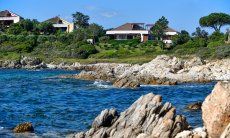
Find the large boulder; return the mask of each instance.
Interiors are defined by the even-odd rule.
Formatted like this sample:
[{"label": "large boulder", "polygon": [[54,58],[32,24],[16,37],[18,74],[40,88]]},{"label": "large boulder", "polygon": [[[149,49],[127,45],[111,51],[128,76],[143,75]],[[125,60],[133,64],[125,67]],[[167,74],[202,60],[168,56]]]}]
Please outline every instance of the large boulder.
[{"label": "large boulder", "polygon": [[16,126],[13,130],[14,133],[19,133],[30,132],[34,132],[34,127],[33,129],[32,123],[28,122],[24,123],[22,123]]},{"label": "large boulder", "polygon": [[205,100],[203,103],[202,108],[202,116],[204,124],[205,128],[206,127],[209,137],[214,138],[220,137],[221,134],[229,123],[230,123],[230,83],[228,82],[218,82],[212,92]]},{"label": "large boulder", "polygon": [[[179,133],[183,131],[188,129],[188,124],[185,117],[180,115],[176,115],[176,109],[168,102],[164,104],[162,102],[162,96],[156,95],[149,93],[148,95],[142,96],[135,102],[126,110],[119,115],[121,116],[114,115],[115,112],[113,110],[106,110],[101,113],[95,120],[90,130],[86,132],[81,132],[75,135],[75,138],[121,138],[152,138],[150,137],[157,138],[173,138]],[[102,120],[108,120],[105,126]],[[106,119],[108,115],[113,117],[108,117],[111,119]],[[112,113],[109,112],[113,111]]]}]

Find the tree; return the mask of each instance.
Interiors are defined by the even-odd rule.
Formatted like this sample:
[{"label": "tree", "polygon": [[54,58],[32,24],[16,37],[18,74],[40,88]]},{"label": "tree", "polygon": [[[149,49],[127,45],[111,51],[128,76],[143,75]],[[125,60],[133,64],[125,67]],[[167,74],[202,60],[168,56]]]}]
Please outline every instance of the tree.
[{"label": "tree", "polygon": [[90,35],[94,40],[95,42],[96,38],[98,41],[98,38],[104,35],[104,31],[103,27],[95,23],[91,24],[88,26],[88,28]]},{"label": "tree", "polygon": [[174,36],[173,39],[173,45],[175,46],[176,45],[180,45],[185,43],[189,41],[190,40],[190,36],[188,32],[184,30],[182,30],[179,34]]},{"label": "tree", "polygon": [[195,32],[191,34],[193,35],[192,36],[196,37],[203,38],[207,39],[208,37],[208,31],[207,33],[204,29],[203,31],[200,27],[197,27]]},{"label": "tree", "polygon": [[20,22],[16,23],[15,23],[9,26],[11,27],[7,28],[7,33],[10,34],[17,35],[21,34],[24,30],[20,23]]},{"label": "tree", "polygon": [[48,22],[43,22],[38,25],[38,30],[42,33],[46,35],[53,34],[55,33],[55,28],[54,28],[52,23]]},{"label": "tree", "polygon": [[154,24],[155,25],[151,28],[151,32],[153,35],[157,40],[161,40],[164,36],[165,35],[164,31],[168,28],[168,23],[169,23],[167,19],[163,16]]},{"label": "tree", "polygon": [[211,13],[210,15],[202,17],[199,22],[202,27],[210,27],[214,29],[216,31],[220,31],[221,27],[226,26],[224,25],[229,25],[230,23],[230,16],[229,14],[221,13]]},{"label": "tree", "polygon": [[75,14],[72,14],[74,24],[79,28],[85,28],[89,26],[89,21],[90,17],[88,15],[84,15],[84,14],[80,12],[76,12]]}]

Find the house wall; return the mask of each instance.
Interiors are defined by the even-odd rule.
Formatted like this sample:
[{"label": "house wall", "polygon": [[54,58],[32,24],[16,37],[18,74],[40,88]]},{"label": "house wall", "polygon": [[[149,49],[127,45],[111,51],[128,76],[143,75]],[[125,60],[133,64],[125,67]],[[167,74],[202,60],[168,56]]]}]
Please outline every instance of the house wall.
[{"label": "house wall", "polygon": [[13,23],[16,23],[20,21],[20,17],[16,16],[17,17],[0,17],[0,21],[13,21]]}]

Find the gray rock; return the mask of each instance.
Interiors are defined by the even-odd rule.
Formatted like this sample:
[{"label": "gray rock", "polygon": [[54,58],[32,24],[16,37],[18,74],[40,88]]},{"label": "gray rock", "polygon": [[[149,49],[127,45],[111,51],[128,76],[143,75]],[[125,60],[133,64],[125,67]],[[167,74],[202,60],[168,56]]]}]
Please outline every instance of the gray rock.
[{"label": "gray rock", "polygon": [[[186,118],[180,115],[176,115],[176,109],[169,103],[162,104],[162,96],[156,95],[150,93],[141,97],[128,108],[128,109],[121,113],[119,117],[116,114],[115,118],[118,117],[117,119],[108,119],[113,120],[111,124],[107,125],[103,125],[103,120],[107,120],[106,118],[112,115],[116,112],[112,109],[110,110],[104,110],[95,120],[90,130],[84,133],[79,133],[74,136],[77,138],[97,138],[95,137],[102,138],[133,138],[140,137],[138,138],[147,137],[154,137],[170,138],[174,137],[179,133],[184,130],[188,130],[188,123],[186,122]],[[112,121],[107,121],[110,122]]]}]

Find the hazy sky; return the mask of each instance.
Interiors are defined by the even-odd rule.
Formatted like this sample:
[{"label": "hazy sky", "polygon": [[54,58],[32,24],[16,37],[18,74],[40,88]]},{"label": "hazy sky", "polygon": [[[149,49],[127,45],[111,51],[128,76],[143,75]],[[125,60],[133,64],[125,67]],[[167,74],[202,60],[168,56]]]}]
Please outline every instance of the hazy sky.
[{"label": "hazy sky", "polygon": [[198,25],[199,27],[199,18],[213,12],[224,12],[230,14],[230,0],[0,0],[0,10],[8,9],[20,15],[25,18],[36,19],[43,21],[49,18],[59,15],[63,18],[71,21],[71,14],[77,11],[83,12],[91,17],[90,22],[94,22],[104,26],[106,28],[111,28],[116,27],[124,23],[129,22],[134,22],[153,23],[162,16],[165,16],[169,21],[171,27],[179,31],[183,29],[193,32]]}]

